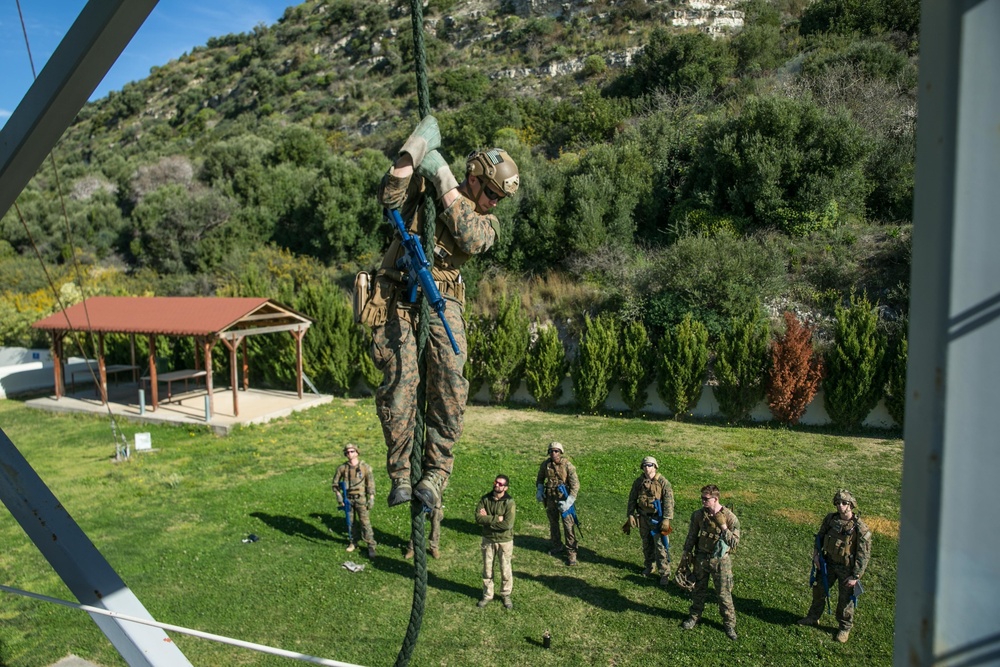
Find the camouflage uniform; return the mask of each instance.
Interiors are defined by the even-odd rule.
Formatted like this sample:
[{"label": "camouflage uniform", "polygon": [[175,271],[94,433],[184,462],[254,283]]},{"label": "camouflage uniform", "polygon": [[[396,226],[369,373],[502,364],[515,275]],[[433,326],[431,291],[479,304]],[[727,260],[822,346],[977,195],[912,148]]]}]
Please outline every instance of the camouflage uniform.
[{"label": "camouflage uniform", "polygon": [[735,629],[736,614],[732,599],[733,579],[730,556],[728,551],[737,547],[740,539],[740,524],[738,518],[727,508],[723,506],[719,512],[726,518],[727,529],[722,529],[711,515],[703,508],[694,512],[691,517],[688,534],[684,546],[684,552],[694,551],[695,559],[694,573],[695,583],[689,614],[696,622],[703,613],[708,592],[708,583],[709,575],[713,579],[717,594],[720,614],[727,629]]},{"label": "camouflage uniform", "polygon": [[[870,530],[856,513],[847,521],[842,520],[838,512],[833,512],[826,516],[817,535],[823,547],[822,557],[826,559],[828,571],[828,583],[831,590],[837,584],[838,594],[836,616],[840,631],[849,632],[853,626],[855,606],[851,599],[854,590],[845,583],[850,579],[861,580],[870,559],[872,538]],[[826,599],[825,590],[819,576],[812,588],[812,602],[805,620],[815,623],[822,614]]]},{"label": "camouflage uniform", "polygon": [[374,478],[371,466],[359,459],[357,466],[352,467],[348,461],[338,467],[332,481],[332,487],[339,506],[344,506],[344,500],[340,487],[340,482],[345,480],[347,488],[347,496],[350,501],[352,510],[352,533],[349,537],[351,544],[356,543],[358,534],[362,540],[366,542],[369,548],[373,548],[377,545],[370,520],[368,503],[373,500],[376,492]]},{"label": "camouflage uniform", "polygon": [[578,547],[573,518],[569,515],[563,517],[558,503],[565,499],[558,490],[560,484],[564,484],[570,496],[577,497],[579,490],[579,482],[575,467],[564,455],[558,464],[554,463],[551,456],[542,461],[536,480],[536,485],[543,485],[543,503],[546,510],[550,531],[550,539],[552,546],[550,553],[554,555],[562,551],[563,547],[560,531],[560,523],[565,535],[565,548],[571,564],[575,564]]},{"label": "camouflage uniform", "polygon": [[[660,537],[660,520],[672,521],[674,513],[674,498],[671,485],[662,474],[658,473],[650,480],[643,473],[633,483],[628,500],[627,516],[637,516],[639,529],[641,533],[644,559],[645,574],[652,574],[654,562],[663,580],[670,576],[670,556]],[[654,505],[655,500],[660,500],[662,517],[658,517]]]},{"label": "camouflage uniform", "polygon": [[[446,303],[445,315],[460,349],[460,354],[455,355],[443,326],[435,313],[431,312],[427,356],[424,473],[447,479],[453,468],[453,446],[461,435],[469,385],[463,374],[467,351],[463,314],[465,294],[459,269],[471,256],[488,250],[495,240],[496,216],[476,213],[474,202],[460,195],[449,207],[439,212],[436,220],[433,276]],[[377,409],[387,447],[387,471],[394,483],[410,480],[410,459],[417,405],[416,394],[419,377],[416,336],[420,313],[419,308],[408,302],[397,261],[406,254],[397,236],[385,254],[373,284],[371,316],[366,322],[373,327],[373,360],[383,374],[383,381],[375,395]],[[402,178],[386,173],[378,189],[378,202],[385,208],[398,209],[410,232],[420,237],[425,224],[424,199],[434,191],[424,178],[416,174]]]},{"label": "camouflage uniform", "polygon": [[[483,592],[482,601],[490,601],[494,595],[494,561],[499,560],[501,575],[501,587],[500,594],[507,605],[512,591],[513,579],[511,564],[516,508],[515,500],[505,491],[503,496],[497,501],[490,492],[482,496],[476,508],[475,519],[482,529],[481,549],[483,566],[482,571]],[[485,509],[486,515],[479,514],[481,509]]]}]

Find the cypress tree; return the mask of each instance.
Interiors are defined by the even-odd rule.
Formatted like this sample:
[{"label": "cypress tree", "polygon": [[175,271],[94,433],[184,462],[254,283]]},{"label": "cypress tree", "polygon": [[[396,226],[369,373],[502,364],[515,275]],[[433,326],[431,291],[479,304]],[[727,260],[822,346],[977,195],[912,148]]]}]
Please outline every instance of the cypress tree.
[{"label": "cypress tree", "polygon": [[908,348],[908,340],[904,332],[894,345],[892,353],[888,358],[885,389],[886,408],[893,419],[902,429],[905,419],[906,383]]},{"label": "cypress tree", "polygon": [[799,321],[793,313],[786,311],[783,316],[786,324],[785,333],[774,340],[771,347],[771,366],[766,389],[768,403],[774,418],[780,422],[793,425],[797,423],[816,394],[823,376],[823,358],[813,350],[812,340],[813,330]]},{"label": "cypress tree", "polygon": [[522,308],[520,297],[505,294],[500,298],[497,317],[489,331],[487,338],[487,344],[483,352],[484,379],[488,384],[492,401],[496,403],[505,403],[520,381],[530,340],[530,334],[527,317]]},{"label": "cypress tree", "polygon": [[627,324],[623,331],[623,339],[620,352],[619,371],[619,380],[623,400],[633,413],[639,413],[646,404],[647,398],[646,390],[652,378],[649,360],[652,347],[645,327],[641,321],[636,320]]},{"label": "cypress tree", "polygon": [[827,375],[823,383],[825,407],[834,425],[839,428],[851,430],[858,428],[878,402],[884,390],[885,378],[883,363],[886,351],[885,337],[878,329],[878,316],[873,304],[865,298],[852,294],[849,308],[838,305],[835,309],[836,325],[834,333],[834,344],[826,356]]},{"label": "cypress tree", "polygon": [[601,407],[609,394],[615,375],[614,365],[617,361],[617,333],[614,320],[609,315],[600,315],[592,321],[588,313],[585,317],[584,329],[580,342],[579,353],[574,368],[573,383],[576,400],[584,411],[593,412]]},{"label": "cypress tree", "polygon": [[660,397],[677,419],[690,412],[697,404],[702,394],[708,358],[708,334],[706,326],[687,313],[681,322],[666,332],[659,345],[657,390]]},{"label": "cypress tree", "polygon": [[555,326],[540,326],[538,330],[537,339],[529,350],[525,365],[525,379],[528,390],[542,408],[552,408],[563,394],[561,384],[567,370],[566,353]]},{"label": "cypress tree", "polygon": [[766,322],[754,313],[743,317],[735,317],[731,320],[729,329],[719,341],[714,371],[718,383],[715,389],[715,395],[723,415],[731,422],[737,422],[746,418],[750,412],[765,396],[765,383],[768,358],[767,352],[769,334]]}]

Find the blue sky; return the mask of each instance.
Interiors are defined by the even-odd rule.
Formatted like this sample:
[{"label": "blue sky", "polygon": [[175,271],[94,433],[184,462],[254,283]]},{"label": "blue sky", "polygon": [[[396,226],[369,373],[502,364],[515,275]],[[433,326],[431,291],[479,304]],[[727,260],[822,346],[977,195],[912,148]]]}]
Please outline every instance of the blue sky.
[{"label": "blue sky", "polygon": [[[163,65],[195,47],[206,43],[210,37],[250,31],[259,23],[270,25],[282,16],[287,6],[297,4],[296,0],[160,0],[148,18],[92,96],[92,100],[101,98],[113,90],[119,90],[128,82],[145,78],[153,66]],[[15,0],[0,0],[0,100],[0,126],[4,125],[32,83],[32,72]],[[19,0],[36,71],[40,72],[86,3],[86,0]]]}]

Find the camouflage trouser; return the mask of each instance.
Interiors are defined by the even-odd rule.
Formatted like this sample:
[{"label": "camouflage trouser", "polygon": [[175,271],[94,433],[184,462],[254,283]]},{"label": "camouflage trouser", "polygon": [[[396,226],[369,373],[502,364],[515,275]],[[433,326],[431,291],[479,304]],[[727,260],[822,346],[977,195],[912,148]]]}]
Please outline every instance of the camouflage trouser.
[{"label": "camouflage trouser", "polygon": [[670,574],[670,564],[668,551],[664,546],[658,532],[655,537],[651,532],[654,528],[646,515],[640,513],[638,519],[638,523],[642,538],[642,543],[644,559],[644,567],[649,568],[655,563],[659,572],[662,576]]},{"label": "camouflage trouser", "polygon": [[369,510],[364,497],[360,496],[356,498],[352,497],[350,499],[352,511],[352,534],[350,537],[350,542],[357,543],[359,538],[372,547],[376,546],[373,530],[370,521]]},{"label": "camouflage trouser", "polygon": [[[373,328],[372,354],[375,365],[383,372],[383,381],[375,396],[377,409],[387,447],[387,470],[391,480],[410,479],[410,460],[417,405],[417,387],[419,376],[417,361],[416,324],[419,318],[412,308],[401,308],[383,325]],[[425,351],[427,363],[425,429],[423,472],[439,472],[445,479],[450,475],[453,465],[452,447],[461,435],[469,383],[462,375],[467,353],[467,346],[461,304],[446,297],[445,316],[462,352],[456,356],[444,328],[435,312],[431,310],[428,343]]]},{"label": "camouflage trouser", "polygon": [[[850,631],[853,626],[853,621],[855,606],[851,599],[853,592],[853,587],[846,586],[846,581],[852,577],[851,573],[846,566],[828,563],[828,581],[831,592],[836,588],[838,592],[836,615],[840,630]],[[826,604],[826,596],[823,585],[817,572],[817,580],[812,588],[812,602],[807,616],[810,618],[819,619],[823,612]]]},{"label": "camouflage trouser", "polygon": [[[430,530],[427,539],[427,547],[436,549],[439,545],[441,524],[443,519],[443,507],[439,505],[434,508],[429,517]],[[414,546],[412,535],[408,545],[408,549],[412,550]]]},{"label": "camouflage trouser", "polygon": [[513,548],[513,541],[498,543],[491,542],[483,538],[481,546],[483,565],[482,573],[483,587],[483,599],[492,599],[494,595],[494,561],[499,560],[501,579],[500,596],[508,596],[512,593],[513,579],[511,563]]},{"label": "camouflage trouser", "polygon": [[562,547],[563,543],[560,532],[560,523],[565,535],[565,546],[568,553],[575,554],[578,548],[578,542],[575,535],[575,526],[572,516],[568,515],[562,518],[557,500],[546,498],[545,505],[550,531],[550,538],[553,548],[557,549]]},{"label": "camouflage trouser", "polygon": [[693,618],[700,618],[704,610],[708,591],[708,581],[710,575],[714,583],[717,593],[720,613],[725,627],[735,627],[736,614],[732,599],[733,579],[731,564],[731,560],[728,555],[720,559],[711,558],[710,554],[698,553],[695,560],[694,575],[696,581],[689,613]]}]

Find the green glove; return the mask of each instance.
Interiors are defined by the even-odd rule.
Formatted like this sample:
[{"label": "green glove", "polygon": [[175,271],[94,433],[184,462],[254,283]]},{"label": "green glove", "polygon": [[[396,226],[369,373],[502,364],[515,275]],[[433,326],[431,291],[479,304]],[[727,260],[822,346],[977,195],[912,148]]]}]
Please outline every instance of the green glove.
[{"label": "green glove", "polygon": [[440,133],[436,119],[429,114],[419,123],[400,149],[400,153],[408,153],[411,157],[414,168],[418,168],[429,151],[433,151],[440,146]]},{"label": "green glove", "polygon": [[437,150],[431,150],[425,156],[416,170],[417,174],[423,177],[431,182],[437,192],[437,196],[440,197],[449,191],[458,187],[458,184],[447,163]]}]

